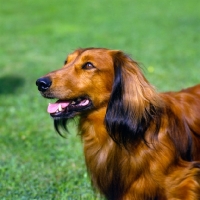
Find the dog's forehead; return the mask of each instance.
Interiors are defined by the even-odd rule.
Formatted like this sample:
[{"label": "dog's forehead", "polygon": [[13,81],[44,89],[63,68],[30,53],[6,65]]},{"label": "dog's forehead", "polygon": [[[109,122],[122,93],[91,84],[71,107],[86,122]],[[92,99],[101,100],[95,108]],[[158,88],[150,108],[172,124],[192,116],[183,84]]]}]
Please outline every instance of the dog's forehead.
[{"label": "dog's forehead", "polygon": [[112,57],[111,50],[107,49],[95,48],[91,48],[87,49],[79,49],[68,55],[67,60],[68,64],[70,62],[82,62],[80,63],[88,62],[92,62],[97,64],[103,62],[108,62],[112,63]]},{"label": "dog's forehead", "polygon": [[109,50],[103,49],[89,49],[85,51],[80,54],[80,58],[83,60],[95,60],[95,61],[103,59],[110,59],[111,57],[109,53]]}]

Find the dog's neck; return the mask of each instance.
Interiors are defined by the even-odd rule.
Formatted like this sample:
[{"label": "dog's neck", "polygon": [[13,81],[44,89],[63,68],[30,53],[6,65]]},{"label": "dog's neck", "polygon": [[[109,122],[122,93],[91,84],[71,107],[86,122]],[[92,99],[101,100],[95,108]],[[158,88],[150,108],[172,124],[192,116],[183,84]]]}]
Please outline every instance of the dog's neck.
[{"label": "dog's neck", "polygon": [[108,175],[108,165],[113,166],[111,163],[114,158],[110,158],[110,156],[112,156],[116,153],[112,152],[115,151],[115,143],[110,137],[104,125],[104,119],[106,112],[106,107],[104,107],[100,109],[81,117],[80,122],[80,127],[84,148],[85,159],[87,167],[92,179],[94,186],[98,188],[104,193],[103,189],[101,188],[103,184],[105,185],[105,189],[108,183],[101,183],[101,181],[106,181],[105,179]]},{"label": "dog's neck", "polygon": [[83,140],[85,151],[87,151],[92,148],[91,152],[92,151],[98,151],[108,145],[113,145],[114,143],[109,136],[106,129],[104,125],[104,119],[106,111],[106,107],[103,107],[103,108],[96,110],[88,114],[81,117],[80,121],[80,125],[81,135]]}]

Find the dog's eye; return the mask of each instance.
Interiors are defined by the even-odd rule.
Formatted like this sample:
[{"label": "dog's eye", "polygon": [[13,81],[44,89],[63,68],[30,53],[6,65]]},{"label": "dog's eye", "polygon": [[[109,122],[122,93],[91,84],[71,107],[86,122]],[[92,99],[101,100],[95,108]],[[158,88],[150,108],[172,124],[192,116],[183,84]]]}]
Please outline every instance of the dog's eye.
[{"label": "dog's eye", "polygon": [[89,62],[85,63],[82,67],[82,69],[89,70],[95,68],[93,64]]}]

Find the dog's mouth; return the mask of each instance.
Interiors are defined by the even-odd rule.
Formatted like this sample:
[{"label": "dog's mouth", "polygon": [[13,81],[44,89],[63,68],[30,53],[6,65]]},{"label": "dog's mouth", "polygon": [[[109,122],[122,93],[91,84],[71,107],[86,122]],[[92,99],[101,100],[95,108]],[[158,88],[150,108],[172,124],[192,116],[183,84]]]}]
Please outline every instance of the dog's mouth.
[{"label": "dog's mouth", "polygon": [[47,110],[47,111],[54,119],[71,118],[80,113],[83,111],[85,111],[91,109],[93,106],[92,101],[88,98],[82,97],[77,98],[72,100],[59,100],[54,103],[49,103]]}]

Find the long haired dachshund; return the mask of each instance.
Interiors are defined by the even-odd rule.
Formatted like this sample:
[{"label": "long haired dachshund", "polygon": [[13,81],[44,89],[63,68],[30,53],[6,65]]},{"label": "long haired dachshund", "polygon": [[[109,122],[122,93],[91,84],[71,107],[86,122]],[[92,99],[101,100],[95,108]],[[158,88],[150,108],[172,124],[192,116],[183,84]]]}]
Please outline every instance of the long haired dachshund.
[{"label": "long haired dachshund", "polygon": [[67,120],[78,115],[80,116],[79,127],[84,146],[85,161],[93,184],[107,199],[112,200],[200,200],[200,194],[200,85],[196,86],[176,92],[158,93],[146,79],[143,75],[137,62],[133,60],[121,51],[98,48],[88,48],[77,50],[68,56],[64,64],[64,68],[51,72],[36,81],[40,93],[46,98],[54,98],[58,99],[56,103],[49,104],[48,111],[54,120],[56,130],[60,133],[60,127],[66,127]]}]

